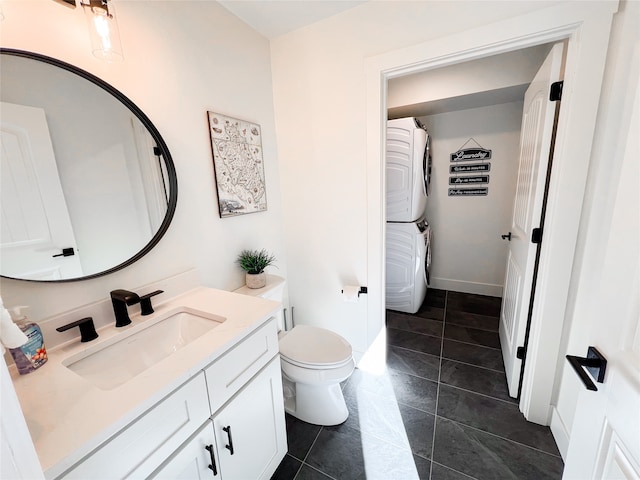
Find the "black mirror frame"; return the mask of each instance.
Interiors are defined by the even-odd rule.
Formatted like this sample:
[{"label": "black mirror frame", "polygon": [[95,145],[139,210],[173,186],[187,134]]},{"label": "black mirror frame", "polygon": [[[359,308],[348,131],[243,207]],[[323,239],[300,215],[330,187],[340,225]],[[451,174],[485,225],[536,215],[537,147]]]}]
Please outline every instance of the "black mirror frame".
[{"label": "black mirror frame", "polygon": [[164,219],[158,230],[146,246],[132,257],[118,265],[98,273],[68,279],[50,280],[21,279],[0,274],[0,277],[13,280],[41,283],[61,283],[87,280],[107,275],[123,269],[131,265],[140,259],[155,247],[166,232],[173,218],[177,204],[178,190],[176,170],[170,153],[167,146],[159,132],[148,117],[127,97],[120,91],[96,76],[80,68],[57,59],[40,54],[21,50],[0,47],[0,55],[4,54],[36,60],[64,69],[91,82],[109,93],[129,109],[141,122],[149,132],[157,144],[161,155],[164,160],[168,176],[169,188],[169,201]]}]

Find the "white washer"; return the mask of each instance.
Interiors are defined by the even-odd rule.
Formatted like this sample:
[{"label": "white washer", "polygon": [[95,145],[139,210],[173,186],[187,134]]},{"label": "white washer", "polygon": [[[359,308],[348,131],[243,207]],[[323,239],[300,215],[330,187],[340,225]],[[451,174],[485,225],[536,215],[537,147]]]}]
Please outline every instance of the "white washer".
[{"label": "white washer", "polygon": [[430,138],[424,125],[417,119],[413,117],[408,117],[388,121],[386,133],[386,209],[388,222],[413,222],[423,217],[430,188],[431,163],[430,146]]},{"label": "white washer", "polygon": [[424,301],[429,280],[431,261],[431,230],[425,219],[416,222],[400,223],[387,223],[386,242],[386,308],[407,313],[416,313]]}]

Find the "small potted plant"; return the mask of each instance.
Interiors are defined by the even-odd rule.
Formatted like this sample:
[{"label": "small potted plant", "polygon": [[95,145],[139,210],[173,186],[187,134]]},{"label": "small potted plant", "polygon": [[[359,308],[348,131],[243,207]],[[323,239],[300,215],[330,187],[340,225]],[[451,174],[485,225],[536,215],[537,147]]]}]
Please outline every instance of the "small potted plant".
[{"label": "small potted plant", "polygon": [[263,250],[244,250],[238,255],[237,262],[246,273],[245,275],[247,288],[263,288],[266,284],[266,275],[264,270],[268,265],[273,265],[276,259],[273,255],[269,254],[266,250],[262,249]]}]

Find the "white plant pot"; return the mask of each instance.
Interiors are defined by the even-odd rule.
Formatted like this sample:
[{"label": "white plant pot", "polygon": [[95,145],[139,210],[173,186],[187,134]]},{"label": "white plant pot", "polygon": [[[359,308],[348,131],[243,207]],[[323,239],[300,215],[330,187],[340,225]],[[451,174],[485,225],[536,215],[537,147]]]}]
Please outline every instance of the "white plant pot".
[{"label": "white plant pot", "polygon": [[246,273],[245,278],[246,276],[246,284],[248,288],[256,289],[264,287],[266,284],[266,274],[267,273],[263,272],[258,274],[254,274]]}]

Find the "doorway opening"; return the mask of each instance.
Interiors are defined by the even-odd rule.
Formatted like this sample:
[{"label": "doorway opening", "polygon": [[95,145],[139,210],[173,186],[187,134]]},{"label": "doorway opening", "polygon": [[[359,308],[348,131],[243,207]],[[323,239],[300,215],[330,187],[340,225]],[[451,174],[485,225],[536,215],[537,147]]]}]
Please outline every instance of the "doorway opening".
[{"label": "doorway opening", "polygon": [[566,315],[571,312],[570,298],[571,282],[581,215],[591,154],[591,138],[594,133],[607,50],[611,21],[616,5],[594,4],[587,9],[579,10],[562,5],[546,8],[543,16],[532,14],[480,26],[465,33],[426,41],[422,44],[368,58],[365,62],[367,123],[367,188],[369,214],[367,227],[369,292],[368,303],[370,312],[377,312],[369,319],[368,342],[373,340],[384,324],[385,301],[384,230],[385,214],[383,205],[385,178],[383,159],[385,119],[387,108],[387,81],[411,73],[422,72],[533,46],[567,40],[565,84],[562,106],[563,113],[558,123],[556,146],[556,164],[550,182],[545,238],[540,255],[541,274],[537,294],[541,301],[536,303],[532,316],[531,336],[519,408],[528,420],[544,425],[554,422],[562,430],[554,405],[554,384],[563,368],[559,355],[563,348],[563,331]]},{"label": "doorway opening", "polygon": [[[387,151],[390,155],[387,173],[393,176],[396,170],[397,141],[395,137],[397,118],[414,117],[417,125],[426,125],[429,139],[427,152],[433,157],[433,169],[428,171],[426,162],[420,175],[434,180],[426,200],[425,221],[437,242],[425,241],[431,257],[430,290],[450,291],[504,298],[499,327],[500,340],[510,395],[515,398],[520,394],[528,327],[535,290],[535,274],[540,251],[529,240],[532,230],[542,231],[542,214],[546,199],[544,185],[551,156],[555,109],[547,97],[551,82],[561,78],[563,45],[543,44],[538,46],[390,79],[387,85],[389,127]],[[398,288],[398,256],[394,234],[398,224],[387,222],[386,253],[387,305],[394,310]],[[473,317],[473,328],[464,335],[491,337],[483,330],[495,328],[490,317],[484,326],[481,317]],[[410,283],[422,283],[421,276],[406,275],[407,290],[420,291]],[[413,265],[421,256],[407,253],[407,263]],[[462,334],[452,327],[452,335]],[[455,154],[472,151],[476,153],[466,155]],[[472,149],[462,149],[472,142]]]}]

